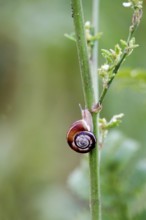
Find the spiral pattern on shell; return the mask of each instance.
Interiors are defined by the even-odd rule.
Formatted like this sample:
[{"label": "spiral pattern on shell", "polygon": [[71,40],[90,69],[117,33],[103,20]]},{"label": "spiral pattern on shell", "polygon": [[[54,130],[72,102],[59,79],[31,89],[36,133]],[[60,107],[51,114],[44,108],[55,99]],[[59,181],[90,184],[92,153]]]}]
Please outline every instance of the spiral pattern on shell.
[{"label": "spiral pattern on shell", "polygon": [[87,153],[91,151],[95,146],[96,142],[96,139],[94,135],[89,129],[90,129],[89,127],[83,119],[78,121],[77,121],[72,125],[67,134],[67,141],[70,147],[75,151],[81,153]]}]

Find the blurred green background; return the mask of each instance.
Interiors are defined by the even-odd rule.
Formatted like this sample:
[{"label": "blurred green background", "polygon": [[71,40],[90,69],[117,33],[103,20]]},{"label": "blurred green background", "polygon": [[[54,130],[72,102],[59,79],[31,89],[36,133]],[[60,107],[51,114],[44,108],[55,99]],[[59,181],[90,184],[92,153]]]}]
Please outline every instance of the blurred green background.
[{"label": "blurred green background", "polygon": [[[0,220],[56,220],[89,219],[86,210],[88,207],[88,203],[79,197],[68,187],[67,180],[69,175],[78,165],[82,156],[70,150],[66,143],[66,132],[71,123],[80,118],[80,112],[78,104],[84,105],[76,48],[75,44],[64,37],[64,33],[69,33],[73,31],[73,24],[71,16],[70,0],[20,0],[0,0]],[[109,119],[115,114],[123,112],[125,115],[123,122],[118,130],[128,137],[138,142],[139,149],[136,153],[132,163],[138,159],[145,161],[146,150],[145,146],[146,140],[145,129],[146,131],[146,97],[145,76],[140,87],[139,82],[135,81],[135,86],[125,85],[121,79],[117,77],[110,90],[104,103],[104,111],[101,115]],[[112,48],[121,38],[126,40],[132,12],[128,9],[122,7],[122,0],[112,1],[114,0],[101,0],[100,7],[100,31],[103,32],[103,36],[100,40],[99,45],[99,52],[101,48]],[[146,36],[146,18],[144,14],[141,24],[136,34],[136,40],[140,45],[128,59],[124,64],[122,68],[142,69],[145,71],[146,66],[145,57],[146,46],[145,42]],[[91,1],[84,1],[85,16],[86,20],[90,20]],[[102,64],[103,59],[99,56],[99,64]],[[82,217],[77,217],[81,209],[82,211]],[[126,80],[130,82],[128,77]],[[136,175],[136,179],[140,178]],[[120,220],[116,216],[115,219]]]}]

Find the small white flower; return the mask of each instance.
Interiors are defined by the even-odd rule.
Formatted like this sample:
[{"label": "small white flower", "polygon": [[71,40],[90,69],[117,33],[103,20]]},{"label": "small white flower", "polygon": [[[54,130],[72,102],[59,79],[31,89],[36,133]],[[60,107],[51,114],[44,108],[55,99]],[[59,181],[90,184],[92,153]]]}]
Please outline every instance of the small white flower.
[{"label": "small white flower", "polygon": [[104,64],[103,66],[102,64],[102,69],[106,71],[108,71],[109,67],[109,65],[108,64]]},{"label": "small white flower", "polygon": [[86,21],[85,23],[85,27],[86,29],[90,29],[91,25],[90,21]]},{"label": "small white flower", "polygon": [[123,2],[123,6],[126,7],[131,7],[132,5],[132,3],[130,2]]},{"label": "small white flower", "polygon": [[122,113],[117,115],[116,116],[115,114],[111,120],[112,122],[116,122],[121,119],[123,118],[124,114]]}]

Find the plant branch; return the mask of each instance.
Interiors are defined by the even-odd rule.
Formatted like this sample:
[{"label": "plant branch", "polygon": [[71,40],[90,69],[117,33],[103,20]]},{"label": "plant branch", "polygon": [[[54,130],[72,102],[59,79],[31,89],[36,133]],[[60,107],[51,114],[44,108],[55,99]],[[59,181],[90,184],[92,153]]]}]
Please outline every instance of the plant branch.
[{"label": "plant branch", "polygon": [[130,47],[130,43],[134,33],[136,30],[140,22],[142,15],[142,9],[140,8],[141,9],[136,8],[134,11],[132,18],[132,23],[129,29],[129,32],[128,37],[126,43],[127,45],[123,52],[119,61],[115,66],[112,72],[112,77],[110,78],[109,79],[106,85],[107,86],[104,86],[99,99],[99,103],[97,104],[101,105],[104,99],[111,84],[119,70],[126,57],[129,55],[129,50],[131,49]]},{"label": "plant branch", "polygon": [[115,67],[113,71],[113,75],[110,79],[107,84],[103,89],[101,95],[99,99],[99,104],[101,105],[105,97],[105,95],[106,95],[109,88],[117,73],[120,67],[127,55],[127,52],[123,52],[123,54],[120,60],[116,66]]}]

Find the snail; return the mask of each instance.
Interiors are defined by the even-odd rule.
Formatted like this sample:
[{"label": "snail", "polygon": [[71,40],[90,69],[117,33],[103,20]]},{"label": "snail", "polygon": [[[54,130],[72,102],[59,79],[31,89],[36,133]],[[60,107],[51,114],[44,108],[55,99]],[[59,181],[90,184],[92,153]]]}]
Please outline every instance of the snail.
[{"label": "snail", "polygon": [[95,146],[96,142],[96,139],[93,133],[93,127],[91,113],[86,109],[82,110],[81,108],[82,115],[82,119],[75,122],[72,125],[67,133],[67,141],[70,147],[71,148],[75,151],[81,153],[87,153],[91,151]]}]

